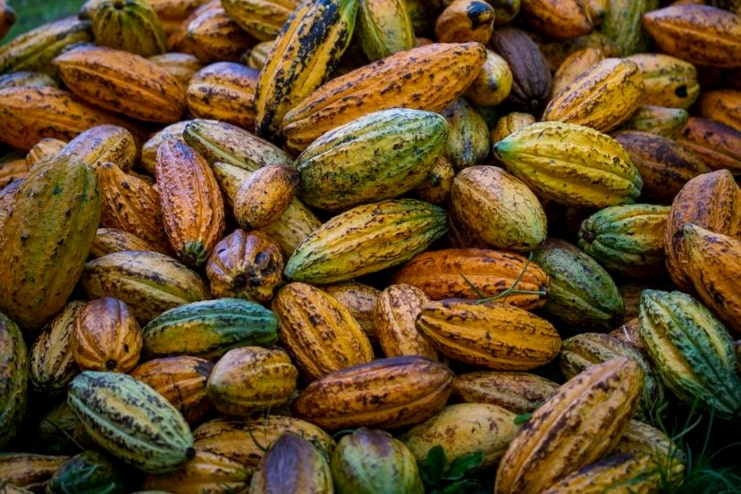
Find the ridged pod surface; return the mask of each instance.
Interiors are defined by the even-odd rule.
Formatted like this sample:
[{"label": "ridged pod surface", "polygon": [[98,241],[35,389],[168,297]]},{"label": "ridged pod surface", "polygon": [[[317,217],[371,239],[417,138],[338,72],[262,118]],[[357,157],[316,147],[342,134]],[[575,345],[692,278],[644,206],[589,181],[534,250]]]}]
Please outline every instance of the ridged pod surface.
[{"label": "ridged pod surface", "polygon": [[603,132],[611,131],[628,119],[638,106],[643,96],[644,89],[643,76],[637,64],[626,59],[609,57],[598,62],[579,75],[571,82],[555,93],[545,109],[541,119],[548,121],[563,121],[587,126]]},{"label": "ridged pod surface", "polygon": [[545,365],[556,357],[561,347],[561,339],[555,328],[545,319],[517,307],[495,302],[479,303],[472,301],[443,300],[430,302],[422,306],[421,312],[416,321],[417,328],[432,344],[441,353],[455,360],[471,365],[496,370],[529,370]]},{"label": "ridged pod surface", "polygon": [[233,205],[233,213],[236,220],[241,227],[248,231],[266,227],[278,221],[291,205],[296,196],[300,181],[300,174],[294,167],[282,166],[271,166],[258,169],[242,182],[237,190]]},{"label": "ridged pod surface", "polygon": [[443,208],[413,199],[392,199],[378,202],[356,206],[333,217],[311,233],[299,244],[288,259],[283,275],[290,280],[321,284],[348,280],[361,275],[372,273],[401,264],[424,250],[447,232],[447,217]]},{"label": "ridged pod surface", "polygon": [[29,369],[29,356],[28,351],[21,328],[12,320],[4,314],[0,312],[0,448],[4,448],[7,443],[15,437],[26,413],[26,407],[28,399]]},{"label": "ridged pod surface", "polygon": [[671,108],[688,109],[696,100],[700,93],[700,88],[697,78],[697,69],[694,65],[679,58],[662,53],[637,53],[624,58],[624,60],[635,63],[642,75],[644,88],[640,103]]},{"label": "ridged pod surface", "polygon": [[689,5],[673,5],[647,12],[642,19],[642,26],[660,49],[667,54],[675,56],[696,65],[717,68],[741,68],[741,21],[737,15],[729,11],[708,5]]},{"label": "ridged pod surface", "polygon": [[564,494],[576,492],[603,492],[612,490],[616,486],[628,486],[628,492],[637,493],[645,493],[658,492],[662,488],[664,480],[655,462],[649,455],[635,455],[629,454],[610,454],[571,473],[556,483],[543,490],[540,494]]},{"label": "ridged pod surface", "polygon": [[575,335],[564,340],[559,355],[559,365],[562,374],[566,379],[570,379],[590,366],[604,362],[617,356],[624,356],[637,362],[642,367],[644,378],[644,385],[637,411],[642,417],[650,417],[652,413],[658,413],[665,407],[663,386],[648,360],[633,346],[605,333],[586,332]]},{"label": "ridged pod surface", "polygon": [[602,266],[576,246],[560,239],[549,238],[543,246],[534,253],[534,262],[549,275],[550,286],[547,300],[543,310],[547,317],[556,324],[561,331],[573,334],[581,329],[592,331],[609,331],[619,324],[623,317],[624,305],[622,297],[614,280]]},{"label": "ridged pod surface", "polygon": [[278,243],[262,231],[246,231],[237,229],[218,241],[206,263],[205,267],[211,293],[216,297],[234,297],[266,303],[272,299],[276,288],[281,284],[285,260]]},{"label": "ridged pod surface", "polygon": [[703,91],[698,100],[697,105],[698,115],[704,118],[715,120],[731,127],[740,132],[741,132],[741,88],[737,89],[720,88]]},{"label": "ridged pod surface", "polygon": [[330,465],[333,477],[334,488],[338,492],[352,492],[360,494],[368,494],[376,492],[394,492],[408,494],[424,494],[424,488],[417,464],[414,457],[404,443],[386,431],[361,427],[340,438],[330,460]]},{"label": "ridged pod surface", "polygon": [[624,56],[647,51],[649,43],[649,37],[642,25],[642,19],[644,14],[659,8],[659,0],[607,0],[606,4],[605,15],[598,30],[614,45],[615,56]]},{"label": "ridged pod surface", "polygon": [[551,88],[552,95],[557,94],[560,90],[573,82],[576,78],[589,69],[606,58],[604,49],[590,46],[576,50],[569,54],[558,66],[553,76],[553,84]]},{"label": "ridged pod surface", "polygon": [[10,486],[17,487],[17,494],[27,494],[34,491],[29,491],[26,486],[30,487],[47,482],[58,468],[71,457],[67,455],[45,454],[18,452],[17,453],[10,452],[0,455],[0,478],[3,478]]},{"label": "ridged pod surface", "polygon": [[541,34],[551,39],[560,40],[566,40],[589,34],[594,29],[593,22],[586,7],[587,2],[579,0],[572,0],[557,2],[553,2],[546,0],[526,0],[521,2],[521,9],[525,19]]},{"label": "ridged pod surface", "polygon": [[58,83],[50,75],[30,70],[18,70],[20,71],[10,72],[0,75],[0,89],[12,87],[30,86],[33,87],[58,87]]},{"label": "ridged pod surface", "polygon": [[677,142],[683,146],[690,149],[704,160],[707,166],[713,170],[728,169],[735,176],[741,175],[741,131],[723,123],[710,119],[692,116],[688,119],[680,134],[677,138]]},{"label": "ridged pod surface", "polygon": [[495,371],[487,370],[460,373],[455,375],[451,397],[460,402],[477,403],[486,403],[500,406],[517,414],[530,413],[538,407],[549,397],[558,390],[559,384],[549,379],[533,373],[513,371]]},{"label": "ridged pod surface", "polygon": [[664,231],[670,207],[651,204],[634,204],[607,207],[589,216],[580,226],[578,246],[610,272],[633,277],[649,277],[665,273],[664,238]]},{"label": "ridged pod surface", "polygon": [[401,0],[363,0],[359,2],[355,35],[359,39],[361,48],[369,61],[378,60],[397,52],[412,49],[415,45],[415,37],[412,23],[406,2]]},{"label": "ridged pod surface", "polygon": [[83,371],[69,383],[68,402],[95,443],[118,458],[145,472],[155,473],[172,470],[194,457],[193,438],[190,428],[181,413],[151,387],[126,374],[111,372]]},{"label": "ridged pod surface", "polygon": [[393,429],[420,423],[429,418],[443,408],[449,396],[453,378],[452,372],[446,365],[418,356],[402,356],[389,358],[379,358],[370,362],[331,373],[309,384],[292,404],[292,409],[296,416],[313,423],[328,431],[333,431],[351,427],[365,426],[370,428]]},{"label": "ridged pod surface", "polygon": [[633,419],[629,423],[611,454],[632,454],[638,456],[647,455],[651,457],[654,462],[658,466],[657,473],[663,470],[664,476],[663,480],[677,486],[682,483],[684,473],[686,469],[687,455],[667,433],[648,423]]},{"label": "ridged pod surface", "polygon": [[257,468],[267,449],[286,432],[292,432],[312,442],[327,454],[331,454],[335,446],[333,438],[326,432],[317,426],[302,419],[291,416],[269,414],[263,417],[248,419],[228,417],[217,417],[201,424],[193,431],[195,445],[198,451],[202,451],[223,456],[242,465],[250,475]]},{"label": "ridged pod surface", "polygon": [[0,49],[0,74],[23,71],[42,72],[50,75],[54,74],[54,69],[50,62],[54,57],[75,43],[93,42],[93,36],[90,21],[78,19],[74,14],[62,18],[44,23],[17,36],[3,45]]},{"label": "ridged pod surface", "polygon": [[290,353],[306,381],[312,381],[334,371],[371,361],[374,356],[369,339],[348,309],[339,303],[333,296],[314,286],[299,282],[292,282],[283,286],[277,293],[272,302],[271,306],[280,323],[279,338],[282,345]]},{"label": "ridged pod surface", "polygon": [[268,165],[277,165],[292,166],[294,159],[280,148],[271,143],[236,125],[216,120],[202,119],[195,119],[186,123],[181,135],[185,141],[211,164],[218,161],[225,162],[252,171]]},{"label": "ridged pod surface", "polygon": [[158,315],[143,327],[143,352],[146,359],[180,355],[189,355],[215,361],[230,349],[242,346],[268,346],[276,342],[278,321],[274,313],[256,302],[232,298],[218,298],[210,300],[203,300],[179,305]]},{"label": "ridged pod surface", "polygon": [[458,403],[448,405],[434,416],[404,432],[400,437],[418,461],[423,462],[431,449],[437,445],[442,446],[448,458],[456,458],[462,455],[479,452],[483,454],[482,461],[476,466],[477,470],[483,470],[496,466],[520,427],[516,420],[516,413],[494,404],[478,403]]},{"label": "ridged pod surface", "polygon": [[172,139],[162,142],[157,151],[155,174],[159,193],[163,225],[171,246],[177,257],[189,266],[199,266],[205,262],[224,232],[225,226],[225,209],[222,194],[213,172],[207,161],[192,148],[179,140]]},{"label": "ridged pod surface", "polygon": [[171,253],[171,247],[163,226],[162,211],[159,192],[155,187],[148,182],[134,175],[125,172],[113,162],[104,162],[97,167],[96,173],[102,194],[101,226],[108,228],[116,228],[133,234],[150,244],[159,252],[166,254]]},{"label": "ridged pod surface", "polygon": [[165,473],[147,475],[142,485],[143,492],[178,492],[182,494],[202,494],[206,492],[244,492],[248,489],[251,470],[240,462],[223,455],[197,449],[194,457],[174,471]]},{"label": "ridged pod surface", "polygon": [[510,93],[504,102],[511,104],[514,110],[524,112],[540,114],[551,95],[552,77],[550,68],[547,60],[538,46],[530,37],[525,30],[512,26],[501,26],[494,30],[490,43],[491,48],[506,61],[510,67],[513,77],[513,81]]},{"label": "ridged pod surface", "polygon": [[685,225],[682,230],[684,243],[688,256],[688,273],[693,286],[699,297],[729,328],[737,334],[741,333],[741,285],[738,278],[728,273],[735,273],[741,266],[741,239],[708,230],[690,223]]},{"label": "ridged pod surface", "polygon": [[635,202],[641,191],[642,180],[638,171],[632,163],[629,155],[616,140],[604,133],[583,125],[561,122],[537,122],[520,129],[494,144],[493,152],[506,166],[508,170],[532,188],[539,197],[551,200],[566,206],[581,208],[599,208],[617,204]]},{"label": "ridged pod surface", "polygon": [[184,142],[184,131],[188,124],[194,120],[185,119],[165,126],[147,137],[143,142],[141,148],[141,153],[138,165],[142,170],[152,177],[155,175],[156,157],[158,148],[165,140],[172,139],[178,139]]},{"label": "ridged pod surface", "polygon": [[281,122],[286,112],[299,103],[322,84],[329,79],[350,42],[354,30],[358,4],[358,0],[324,0],[310,1],[306,0],[299,4],[292,12],[276,38],[266,63],[260,70],[255,99],[257,110],[255,129],[256,135],[273,140],[279,138]]},{"label": "ridged pod surface", "polygon": [[481,112],[463,97],[458,97],[441,112],[449,124],[449,129],[445,155],[452,163],[455,169],[460,169],[487,162],[491,148],[490,135],[487,123]]},{"label": "ridged pod surface", "polygon": [[100,192],[94,170],[77,158],[52,155],[40,162],[30,170],[16,192],[13,209],[5,221],[0,236],[0,248],[4,261],[0,272],[4,281],[0,286],[0,309],[26,331],[33,332],[53,317],[66,304],[80,277],[100,219],[101,211]]},{"label": "ridged pod surface", "polygon": [[691,223],[714,232],[735,237],[741,236],[741,191],[737,185],[732,174],[727,170],[719,170],[700,175],[688,181],[677,194],[672,203],[665,229],[664,240],[667,269],[672,280],[680,290],[687,292],[692,288],[692,282],[688,276],[689,259],[684,239],[683,228],[685,224]]},{"label": "ridged pod surface", "polygon": [[427,295],[418,288],[411,285],[401,283],[388,285],[378,296],[373,313],[373,328],[385,357],[391,357],[403,355],[419,355],[427,357],[433,360],[439,360],[437,351],[430,343],[417,329],[415,322],[421,311],[422,306],[428,301]]},{"label": "ridged pod surface", "polygon": [[561,480],[570,473],[601,458],[617,444],[636,408],[643,384],[642,370],[636,362],[624,357],[617,357],[604,363],[592,366],[563,384],[556,393],[543,403],[520,428],[508,448],[498,467],[494,494],[516,493],[523,494],[536,493]]},{"label": "ridged pod surface", "polygon": [[534,263],[529,263],[525,256],[513,252],[491,249],[464,248],[460,249],[442,249],[420,253],[393,272],[391,283],[406,283],[417,287],[433,300],[452,298],[472,299],[494,297],[512,287],[517,279],[517,290],[530,293],[513,293],[500,297],[498,301],[528,310],[542,306],[546,300],[549,283],[548,276]]},{"label": "ridged pod surface", "polygon": [[129,372],[131,376],[147,384],[164,397],[179,410],[189,425],[193,426],[207,416],[213,409],[212,405],[206,392],[206,384],[214,364],[208,360],[188,355],[157,358],[141,363]]},{"label": "ridged pod surface", "polygon": [[130,305],[140,323],[145,324],[164,311],[186,303],[211,298],[208,288],[199,274],[171,257],[151,251],[122,251],[108,254],[89,261],[85,265],[80,281],[89,297],[113,296],[122,300]]},{"label": "ridged pod surface", "polygon": [[71,300],[62,308],[58,314],[41,329],[30,348],[30,386],[35,393],[49,397],[63,395],[69,382],[80,370],[74,360],[71,348],[71,341],[74,330],[76,317],[85,304],[83,300]]},{"label": "ridged pod surface", "polygon": [[688,180],[711,170],[703,160],[691,150],[679,144],[672,138],[665,137],[646,131],[627,131],[614,132],[613,137],[624,148],[642,178],[641,202],[669,205]]},{"label": "ridged pod surface", "polygon": [[498,248],[521,252],[527,252],[535,249],[545,241],[547,231],[547,222],[546,215],[539,200],[526,184],[500,167],[488,165],[474,165],[460,170],[454,178],[450,194],[450,205],[457,218],[479,238],[494,248]]},{"label": "ridged pod surface", "polygon": [[92,259],[114,252],[118,252],[128,250],[153,251],[157,251],[157,248],[135,235],[119,229],[111,228],[97,228],[96,235],[91,246],[89,257]]},{"label": "ridged pod surface", "polygon": [[93,36],[96,44],[124,50],[144,57],[148,57],[164,53],[166,49],[166,36],[160,20],[156,12],[146,0],[100,0],[95,2],[93,7],[89,13],[92,25]]},{"label": "ridged pod surface", "polygon": [[126,470],[119,467],[120,463],[112,456],[97,449],[87,449],[76,454],[63,464],[52,476],[46,485],[46,489],[50,492],[64,492],[65,490],[83,492],[89,491],[96,492],[106,492],[126,489],[128,482]]},{"label": "ridged pod surface", "polygon": [[106,162],[113,162],[124,171],[131,171],[139,155],[138,143],[132,132],[121,126],[110,124],[102,124],[88,128],[66,143],[60,151],[61,153],[75,156],[95,168]]},{"label": "ridged pod surface", "polygon": [[654,366],[668,390],[684,403],[697,406],[705,410],[712,411],[720,418],[726,419],[737,415],[741,407],[741,376],[737,367],[732,339],[726,327],[702,304],[691,296],[678,291],[668,292],[656,290],[644,290],[641,295],[640,310],[641,325],[639,333]]},{"label": "ridged pod surface", "polygon": [[47,137],[68,141],[92,127],[107,124],[112,124],[132,129],[132,125],[125,122],[118,116],[90,104],[83,98],[79,98],[67,90],[52,86],[20,86],[0,89],[0,122],[7,122],[0,140],[18,149],[29,150],[42,139]]},{"label": "ridged pod surface", "polygon": [[486,50],[479,42],[463,43],[434,43],[399,52],[336,77],[324,84],[285,114],[282,124],[287,147],[295,151],[302,151],[315,139],[324,133],[368,113],[396,107],[401,107],[431,111],[440,111],[462,94],[477,76],[486,59]]},{"label": "ridged pod surface", "polygon": [[237,24],[254,38],[261,41],[275,40],[281,29],[292,13],[298,6],[300,2],[296,0],[225,0],[220,3],[226,12]]},{"label": "ridged pod surface", "polygon": [[54,61],[66,86],[80,98],[97,106],[138,120],[164,124],[173,123],[182,117],[186,109],[185,90],[169,72],[143,57],[123,50],[100,46],[82,45],[69,50],[55,57]]},{"label": "ridged pod surface", "polygon": [[210,119],[232,124],[247,129],[253,128],[255,121],[255,91],[257,83],[258,71],[236,62],[226,61],[219,61],[205,65],[188,79],[186,97],[189,113],[197,119]]},{"label": "ridged pod surface", "polygon": [[[287,492],[297,492],[304,488],[308,492],[333,492],[333,483],[329,460],[321,450],[310,441],[292,432],[287,431],[280,436],[265,453],[252,477],[250,484],[250,492],[258,492],[266,494],[279,494]],[[292,465],[288,469],[285,465]]]},{"label": "ridged pod surface", "polygon": [[183,87],[187,88],[189,82],[192,76],[204,67],[204,64],[193,55],[189,53],[175,52],[165,52],[165,53],[148,57],[148,60],[167,70],[170,74],[174,76]]},{"label": "ridged pod surface", "polygon": [[309,145],[298,157],[294,165],[299,172],[300,182],[298,196],[304,203],[317,208],[337,212],[362,204],[398,197],[412,189],[421,182],[444,151],[448,135],[448,125],[444,117],[436,113],[405,108],[395,108],[367,114],[324,134]]},{"label": "ridged pod surface", "polygon": [[175,34],[167,40],[172,49],[191,52],[204,64],[208,64],[222,61],[237,62],[242,54],[249,49],[255,42],[221,6],[219,2],[210,2],[202,6],[204,10],[197,13],[191,20],[181,26],[182,43],[174,43]]},{"label": "ridged pod surface", "polygon": [[685,110],[680,108],[671,108],[647,104],[641,104],[634,112],[629,119],[624,122],[617,130],[632,130],[649,132],[663,137],[672,138],[676,138],[687,122],[690,114]]},{"label": "ridged pod surface", "polygon": [[75,318],[75,327],[71,340],[71,347],[73,358],[81,370],[109,371],[126,373],[135,367],[139,360],[142,347],[142,331],[132,312],[126,303],[113,297],[100,297],[87,302]]},{"label": "ridged pod surface", "polygon": [[321,289],[333,296],[344,306],[348,309],[366,334],[372,339],[377,338],[374,328],[374,312],[381,290],[368,284],[355,281],[346,281],[337,283],[322,285]]},{"label": "ridged pod surface", "polygon": [[227,415],[248,417],[256,412],[261,412],[287,404],[297,388],[298,371],[291,361],[289,354],[281,348],[265,348],[257,346],[242,346],[229,350],[216,362],[208,379],[206,390],[210,400],[216,410]]}]

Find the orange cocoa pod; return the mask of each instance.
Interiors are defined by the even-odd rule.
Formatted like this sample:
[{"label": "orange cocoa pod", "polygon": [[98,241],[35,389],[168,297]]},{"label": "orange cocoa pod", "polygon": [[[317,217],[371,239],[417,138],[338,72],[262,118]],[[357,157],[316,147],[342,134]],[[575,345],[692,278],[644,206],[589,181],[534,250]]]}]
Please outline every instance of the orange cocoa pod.
[{"label": "orange cocoa pod", "polygon": [[279,337],[282,346],[286,348],[306,380],[312,381],[333,372],[355,365],[370,362],[373,358],[373,351],[368,338],[350,312],[331,295],[320,289],[302,282],[292,282],[282,287],[276,294],[271,305],[280,322]]},{"label": "orange cocoa pod", "polygon": [[474,299],[498,296],[514,285],[517,279],[517,292],[503,296],[497,301],[529,310],[540,307],[546,303],[549,281],[546,273],[522,254],[507,251],[490,249],[466,248],[462,249],[445,249],[424,252],[416,256],[396,270],[392,275],[391,282],[397,284],[404,283],[420,288],[431,300],[440,300],[450,298]]},{"label": "orange cocoa pod", "polygon": [[243,298],[267,304],[272,298],[274,291],[281,282],[285,259],[278,244],[264,232],[258,231],[247,232],[237,228],[231,233],[223,237],[216,245],[206,263],[206,273],[213,295],[217,297],[228,297]]},{"label": "orange cocoa pod", "polygon": [[77,315],[71,341],[73,358],[79,367],[84,370],[110,371],[126,373],[135,367],[139,360],[143,342],[141,327],[125,302],[115,298],[105,296],[88,301]]},{"label": "orange cocoa pod", "polygon": [[198,266],[204,263],[217,243],[221,238],[225,228],[225,209],[222,194],[213,171],[207,161],[186,144],[177,139],[168,139],[161,144],[157,150],[155,173],[160,199],[164,228],[173,251],[180,260],[189,266]]},{"label": "orange cocoa pod", "polygon": [[741,191],[737,185],[731,172],[727,170],[719,170],[697,176],[687,182],[674,198],[666,224],[664,237],[667,269],[674,284],[682,291],[690,291],[693,283],[689,277],[689,260],[684,238],[683,229],[686,224],[691,223],[714,232],[734,237],[741,238]]}]

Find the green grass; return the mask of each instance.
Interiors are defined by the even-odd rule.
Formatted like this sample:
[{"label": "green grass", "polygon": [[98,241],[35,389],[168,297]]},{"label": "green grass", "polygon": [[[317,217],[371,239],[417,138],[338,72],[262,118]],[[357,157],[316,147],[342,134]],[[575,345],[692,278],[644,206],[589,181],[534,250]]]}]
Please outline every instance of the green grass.
[{"label": "green grass", "polygon": [[11,30],[0,42],[4,43],[25,32],[44,23],[67,15],[76,14],[84,2],[84,0],[9,0],[8,3],[16,12],[18,16],[16,23]]}]

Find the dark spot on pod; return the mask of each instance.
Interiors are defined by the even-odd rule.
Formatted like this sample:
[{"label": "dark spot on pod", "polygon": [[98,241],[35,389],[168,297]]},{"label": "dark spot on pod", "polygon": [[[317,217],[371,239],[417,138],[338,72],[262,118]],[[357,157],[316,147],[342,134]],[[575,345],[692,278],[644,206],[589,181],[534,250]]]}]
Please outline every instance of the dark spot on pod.
[{"label": "dark spot on pod", "polygon": [[688,96],[687,88],[686,85],[681,85],[675,89],[675,95],[679,97],[684,98]]},{"label": "dark spot on pod", "polygon": [[196,453],[196,452],[195,448],[191,446],[186,449],[186,458],[189,460],[193,459],[195,457]]},{"label": "dark spot on pod", "polygon": [[233,284],[234,288],[238,289],[242,289],[246,287],[246,279],[243,275],[239,275],[235,277],[234,276]]},{"label": "dark spot on pod", "polygon": [[495,12],[492,6],[486,2],[478,1],[474,1],[469,4],[466,10],[467,15],[471,23],[474,28],[493,22]]}]

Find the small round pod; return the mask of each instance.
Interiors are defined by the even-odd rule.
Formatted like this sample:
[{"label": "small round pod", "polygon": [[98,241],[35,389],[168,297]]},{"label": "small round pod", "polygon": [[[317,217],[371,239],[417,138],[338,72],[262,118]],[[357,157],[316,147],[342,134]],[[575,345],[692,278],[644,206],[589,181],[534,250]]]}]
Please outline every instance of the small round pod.
[{"label": "small round pod", "polygon": [[299,173],[295,168],[281,165],[261,167],[251,174],[238,188],[233,208],[235,218],[240,226],[246,231],[262,228],[278,220],[288,208],[296,195],[299,184]]},{"label": "small round pod", "polygon": [[288,353],[278,348],[269,349],[256,346],[245,346],[229,350],[215,364],[208,379],[206,390],[215,408],[222,413],[229,415],[249,416],[253,413],[287,404],[297,388],[298,371],[292,363]]},{"label": "small round pod", "polygon": [[134,314],[125,302],[113,297],[104,296],[87,302],[77,315],[71,341],[73,358],[79,367],[84,370],[112,371],[125,373],[134,368],[139,360],[143,343],[142,330]]}]

